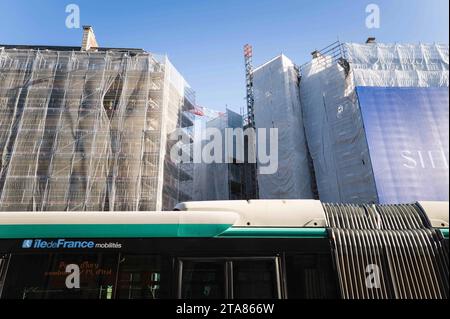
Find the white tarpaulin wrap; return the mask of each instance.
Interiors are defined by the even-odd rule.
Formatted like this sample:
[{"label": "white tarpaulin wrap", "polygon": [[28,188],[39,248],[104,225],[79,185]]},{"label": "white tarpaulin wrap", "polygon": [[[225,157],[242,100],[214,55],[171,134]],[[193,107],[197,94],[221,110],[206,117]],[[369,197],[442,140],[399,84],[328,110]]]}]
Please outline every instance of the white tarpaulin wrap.
[{"label": "white tarpaulin wrap", "polygon": [[344,59],[336,61],[320,55],[301,68],[300,98],[303,111],[303,117],[309,149],[313,160],[320,199],[325,202],[340,202],[365,203],[378,201],[376,188],[365,134],[355,90],[355,86],[400,87],[449,87],[449,45],[372,44],[343,44]]},{"label": "white tarpaulin wrap", "polygon": [[[221,163],[194,163],[194,177],[193,200],[200,201],[217,200],[240,199],[240,190],[242,183],[242,178],[240,173],[241,165],[225,162],[225,151],[223,148],[221,156]],[[201,121],[195,124],[201,127],[196,127],[196,130],[203,130],[202,134],[196,134],[201,136],[194,136],[194,143],[200,143],[203,149],[205,145],[212,142],[212,136],[205,136],[206,129],[217,129],[220,133],[222,138],[221,142],[223,147],[225,144],[225,129],[242,128],[243,123],[242,116],[228,109],[225,114],[220,114],[216,117],[203,122]],[[236,143],[234,140],[233,144],[234,152],[236,148]],[[235,192],[233,185],[239,188]]]},{"label": "white tarpaulin wrap", "polygon": [[273,174],[258,174],[259,198],[264,199],[309,199],[313,198],[311,169],[303,127],[302,112],[299,101],[298,72],[291,61],[285,55],[281,55],[253,71],[254,80],[255,108],[255,122],[257,128],[278,128],[278,170]]},{"label": "white tarpaulin wrap", "polygon": [[449,46],[437,44],[433,45],[417,44],[419,45],[405,44],[350,44],[344,44],[345,56],[351,66],[355,86],[401,87],[449,87],[449,75],[448,71],[449,61]]}]

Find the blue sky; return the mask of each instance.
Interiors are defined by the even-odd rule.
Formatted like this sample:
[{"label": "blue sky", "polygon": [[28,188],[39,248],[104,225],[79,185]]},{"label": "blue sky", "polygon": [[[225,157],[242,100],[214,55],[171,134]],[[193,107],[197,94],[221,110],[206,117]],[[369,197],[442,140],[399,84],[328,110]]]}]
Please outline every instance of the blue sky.
[{"label": "blue sky", "polygon": [[[242,47],[246,42],[254,46],[254,64],[259,65],[282,52],[299,64],[306,62],[310,59],[310,52],[324,47],[338,38],[342,41],[362,42],[369,36],[376,36],[379,42],[439,42],[448,43],[449,33],[449,0],[235,0],[166,0],[128,1],[42,0],[0,0],[0,44],[15,44],[80,45],[82,31],[78,29],[68,29],[65,25],[66,16],[65,7],[72,2],[80,6],[82,24],[93,25],[100,46],[112,47],[130,47],[143,48],[149,51],[168,54],[172,62],[196,91],[198,104],[211,108],[222,110],[227,106],[236,111],[245,106],[244,68],[243,64]],[[380,6],[381,29],[367,29],[365,25],[366,14],[365,9],[370,2]]]}]

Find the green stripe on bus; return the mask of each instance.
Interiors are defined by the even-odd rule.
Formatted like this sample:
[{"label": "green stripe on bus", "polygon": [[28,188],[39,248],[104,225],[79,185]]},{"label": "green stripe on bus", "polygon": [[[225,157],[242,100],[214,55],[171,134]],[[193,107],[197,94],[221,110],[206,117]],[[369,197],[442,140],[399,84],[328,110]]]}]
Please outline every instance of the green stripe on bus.
[{"label": "green stripe on bus", "polygon": [[441,231],[441,232],[445,239],[446,237],[448,240],[449,236],[449,228],[444,228],[439,230]]},{"label": "green stripe on bus", "polygon": [[9,239],[24,238],[28,239],[39,238],[134,238],[157,237],[214,237],[222,233],[232,225],[226,224],[28,224],[23,225],[0,225],[0,238],[5,239]]},{"label": "green stripe on bus", "polygon": [[233,227],[228,229],[217,237],[257,237],[298,238],[326,238],[328,237],[326,228],[277,228],[259,227],[239,228],[237,227],[233,228]]}]

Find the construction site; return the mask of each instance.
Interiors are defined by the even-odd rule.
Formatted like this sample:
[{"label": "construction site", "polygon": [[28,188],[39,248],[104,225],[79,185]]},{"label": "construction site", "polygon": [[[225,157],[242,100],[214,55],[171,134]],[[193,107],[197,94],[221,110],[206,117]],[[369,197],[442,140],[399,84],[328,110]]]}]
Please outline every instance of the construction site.
[{"label": "construction site", "polygon": [[346,43],[336,42],[321,50],[313,50],[310,63],[297,64],[282,54],[249,72],[252,87],[251,108],[253,125],[258,128],[279,128],[279,162],[277,174],[257,176],[260,199],[275,199],[318,198],[324,202],[347,203],[379,203],[383,204],[410,203],[420,200],[448,201],[449,182],[449,107],[448,91],[449,85],[449,44],[378,44],[374,38],[370,38],[364,43]]},{"label": "construction site", "polygon": [[[133,48],[108,48],[99,46],[91,26],[84,26],[81,46],[0,45],[0,212],[0,297],[8,299],[56,299],[60,298],[101,299],[309,299],[328,298],[359,299],[448,299],[449,280],[448,263],[449,137],[449,44],[384,44],[372,37],[361,43],[336,43],[312,52],[310,61],[300,64],[282,53],[259,66],[253,66],[253,47],[244,45],[242,72],[246,104],[239,114],[230,109],[221,112],[197,105],[196,92],[165,56]],[[263,174],[259,150],[268,150],[265,132],[277,131],[276,172]],[[209,142],[204,138],[210,128],[220,136],[219,144],[232,148],[231,154],[202,149]],[[78,274],[78,287],[68,285],[68,266],[88,265],[99,272]],[[256,134],[227,139],[227,129],[255,130]],[[194,161],[196,149],[217,160],[212,163]],[[174,152],[189,151],[187,160],[173,161]],[[242,146],[244,157],[239,159],[234,150]],[[259,158],[251,162],[250,151],[257,150]]]},{"label": "construction site", "polygon": [[[137,211],[170,210],[179,202],[194,200],[258,199],[319,199],[326,202],[347,203],[409,203],[421,200],[448,200],[448,124],[449,46],[437,44],[381,44],[372,38],[361,44],[336,42],[322,50],[314,50],[311,61],[300,65],[282,54],[257,67],[252,65],[253,49],[249,44],[244,47],[247,107],[239,114],[232,111],[217,112],[196,105],[195,92],[165,56],[156,55],[141,49],[103,48],[98,45],[91,27],[85,26],[81,47],[0,46],[0,146],[1,158],[0,181],[0,211]],[[181,127],[191,142],[183,147],[192,148],[195,142],[193,131],[212,127],[223,132],[227,128],[278,129],[278,170],[273,174],[259,174],[258,164],[245,163],[174,163],[170,158],[170,149],[176,142],[169,138],[170,134]],[[421,102],[423,106],[409,111],[400,105]],[[420,140],[416,127],[428,132],[427,139]],[[261,146],[246,137],[245,148]],[[398,105],[385,109],[378,108],[386,102]],[[428,164],[433,166],[433,174],[426,173]],[[384,116],[391,111],[395,116]],[[401,99],[407,95],[408,103]]]},{"label": "construction site", "polygon": [[0,140],[1,160],[0,183],[0,211],[142,211],[170,210],[179,202],[192,200],[241,199],[243,190],[242,166],[237,164],[211,164],[175,163],[170,160],[170,150],[174,143],[168,136],[177,129],[182,128],[193,143],[194,121],[200,122],[199,127],[216,127],[223,130],[230,125],[242,128],[242,116],[231,111],[223,113],[196,106],[195,92],[165,56],[155,55],[140,49],[98,47],[92,27],[85,26],[81,47],[17,46],[0,45]]}]

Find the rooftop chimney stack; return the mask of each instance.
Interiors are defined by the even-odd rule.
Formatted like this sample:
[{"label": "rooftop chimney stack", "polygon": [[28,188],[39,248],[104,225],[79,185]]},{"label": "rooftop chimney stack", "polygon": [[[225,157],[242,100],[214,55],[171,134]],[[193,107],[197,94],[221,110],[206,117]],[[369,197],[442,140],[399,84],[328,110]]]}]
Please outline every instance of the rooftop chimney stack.
[{"label": "rooftop chimney stack", "polygon": [[311,54],[313,59],[321,57],[321,53],[317,50],[313,51]]},{"label": "rooftop chimney stack", "polygon": [[374,37],[370,37],[366,40],[366,44],[369,44],[376,43],[376,38]]},{"label": "rooftop chimney stack", "polygon": [[92,27],[90,26],[83,26],[83,37],[82,41],[81,50],[84,51],[94,50],[98,48],[98,46],[94,32]]}]

